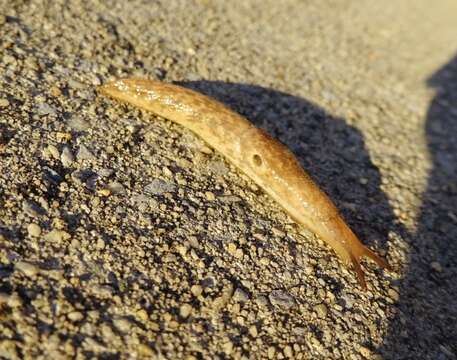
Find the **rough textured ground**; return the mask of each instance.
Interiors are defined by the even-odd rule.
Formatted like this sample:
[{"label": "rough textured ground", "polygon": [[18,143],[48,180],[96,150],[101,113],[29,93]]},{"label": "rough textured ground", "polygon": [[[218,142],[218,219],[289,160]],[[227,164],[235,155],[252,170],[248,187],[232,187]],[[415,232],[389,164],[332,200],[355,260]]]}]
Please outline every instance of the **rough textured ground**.
[{"label": "rough textured ground", "polygon": [[[272,359],[455,359],[457,355],[457,49],[456,2],[452,0],[370,1],[99,1],[0,1],[0,358],[15,359],[65,358]],[[386,256],[396,271],[383,273],[367,262],[369,292],[362,292],[354,277],[314,235],[296,225],[247,178],[185,129],[96,95],[96,85],[126,75],[178,81],[220,99],[287,144],[312,176],[327,191],[364,242]]]}]

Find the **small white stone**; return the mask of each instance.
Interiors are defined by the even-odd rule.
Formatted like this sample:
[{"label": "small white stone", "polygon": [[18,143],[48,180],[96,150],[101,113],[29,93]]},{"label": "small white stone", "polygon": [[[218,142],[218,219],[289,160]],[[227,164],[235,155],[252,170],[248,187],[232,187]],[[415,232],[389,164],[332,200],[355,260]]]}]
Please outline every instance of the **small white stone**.
[{"label": "small white stone", "polygon": [[442,272],[443,270],[441,264],[438,262],[435,261],[430,263],[430,267],[435,271],[438,272]]}]

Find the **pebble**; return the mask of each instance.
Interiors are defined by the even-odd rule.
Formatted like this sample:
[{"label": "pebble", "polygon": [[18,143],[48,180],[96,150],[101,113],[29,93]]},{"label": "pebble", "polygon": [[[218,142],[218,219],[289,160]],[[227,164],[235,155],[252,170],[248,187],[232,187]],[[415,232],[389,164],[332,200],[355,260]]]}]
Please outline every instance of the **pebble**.
[{"label": "pebble", "polygon": [[29,235],[35,237],[39,237],[41,233],[41,229],[40,226],[34,223],[32,223],[28,225],[27,230]]},{"label": "pebble", "polygon": [[436,261],[430,263],[430,267],[435,271],[438,272],[442,272],[443,270],[443,269],[440,263]]},{"label": "pebble", "polygon": [[83,144],[82,143],[79,147],[76,157],[78,161],[87,160],[95,160],[96,158],[92,152]]},{"label": "pebble", "polygon": [[294,306],[295,304],[295,300],[287,293],[281,290],[273,290],[269,295],[269,299],[271,303],[271,304],[276,305],[280,307],[288,309]]},{"label": "pebble", "polygon": [[107,197],[111,195],[111,191],[107,188],[101,188],[103,189],[99,189],[96,191],[98,195],[105,197]]},{"label": "pebble", "polygon": [[55,111],[54,107],[46,103],[39,103],[37,107],[37,113],[40,115],[55,115],[56,111]]},{"label": "pebble", "polygon": [[258,330],[256,326],[254,325],[253,325],[249,327],[249,333],[253,338],[254,336],[254,338],[258,336]]},{"label": "pebble", "polygon": [[311,334],[310,337],[309,341],[313,348],[314,348],[318,351],[321,352],[323,347],[320,341],[315,336]]},{"label": "pebble", "polygon": [[139,344],[137,347],[138,355],[140,355],[140,357],[149,358],[153,358],[155,354],[154,350],[149,346],[145,344]]},{"label": "pebble", "polygon": [[236,203],[241,201],[241,200],[238,196],[227,195],[219,197],[219,200],[224,203]]},{"label": "pebble", "polygon": [[352,309],[354,305],[355,299],[350,295],[344,294],[346,295],[342,295],[341,298],[344,302],[344,306],[348,309]]},{"label": "pebble", "polygon": [[149,317],[149,316],[146,310],[142,309],[141,309],[136,312],[136,316],[143,322],[144,322],[148,321]]},{"label": "pebble", "polygon": [[196,297],[200,296],[201,295],[203,290],[202,286],[198,285],[193,285],[191,288],[191,293]]},{"label": "pebble", "polygon": [[184,304],[182,305],[181,305],[179,310],[181,318],[188,318],[191,313],[193,308],[192,307],[190,304]]},{"label": "pebble", "polygon": [[32,201],[28,200],[30,201],[24,201],[23,204],[22,208],[24,212],[33,217],[38,217],[46,214],[46,210],[38,204],[36,202]]},{"label": "pebble", "polygon": [[272,346],[270,346],[267,351],[267,353],[268,359],[272,359],[274,358],[276,353],[276,349]]},{"label": "pebble", "polygon": [[286,345],[283,352],[286,357],[291,358],[293,357],[293,351],[291,347],[292,346]]},{"label": "pebble", "polygon": [[164,193],[171,193],[175,192],[176,188],[176,187],[173,183],[165,181],[161,179],[155,179],[144,188],[144,192],[151,195],[160,195]]},{"label": "pebble", "polygon": [[239,248],[238,247],[233,255],[235,258],[239,259],[243,259],[244,255],[243,249]]},{"label": "pebble", "polygon": [[227,300],[223,298],[225,297],[219,296],[220,297],[216,297],[212,302],[210,306],[215,312],[218,312],[227,306]]},{"label": "pebble", "polygon": [[10,104],[8,100],[4,98],[0,99],[0,108],[4,107],[8,107]]},{"label": "pebble", "polygon": [[10,298],[10,295],[6,294],[8,293],[0,292],[0,307],[3,304],[9,303],[8,302]]},{"label": "pebble", "polygon": [[58,160],[60,158],[60,154],[58,148],[55,146],[51,144],[47,146],[47,150],[51,155],[54,159]]},{"label": "pebble", "polygon": [[243,290],[239,288],[237,288],[234,293],[233,295],[233,299],[238,302],[247,302],[249,299],[249,295]]},{"label": "pebble", "polygon": [[236,253],[236,252],[238,249],[235,243],[231,242],[230,242],[227,247],[227,249],[228,253],[232,255],[233,257]]},{"label": "pebble", "polygon": [[211,191],[206,191],[205,194],[206,199],[209,201],[214,201],[216,198],[214,194],[215,193],[209,192]]},{"label": "pebble", "polygon": [[67,125],[71,127],[73,130],[80,131],[84,131],[89,129],[90,128],[90,124],[85,120],[77,116],[73,116],[67,121]]},{"label": "pebble", "polygon": [[121,183],[117,182],[110,182],[107,187],[111,192],[111,193],[116,194],[121,194],[125,192],[125,188],[124,187]]},{"label": "pebble", "polygon": [[225,354],[230,355],[232,353],[233,349],[233,343],[229,340],[224,343],[222,347]]},{"label": "pebble", "polygon": [[306,328],[302,327],[294,327],[292,330],[292,331],[295,335],[302,336],[306,333]]},{"label": "pebble", "polygon": [[127,320],[123,318],[117,318],[113,320],[113,323],[118,330],[125,333],[129,332],[129,331],[131,327],[131,323]]},{"label": "pebble", "polygon": [[222,176],[226,175],[228,171],[228,169],[225,163],[221,161],[209,161],[207,165],[208,169],[212,172],[217,175]]},{"label": "pebble", "polygon": [[281,238],[285,237],[287,235],[284,232],[274,227],[271,229],[274,235]]},{"label": "pebble", "polygon": [[172,177],[173,175],[172,171],[167,167],[166,166],[162,168],[163,174],[167,177]]},{"label": "pebble", "polygon": [[39,268],[36,266],[28,262],[22,261],[20,261],[15,264],[15,268],[29,277],[33,277],[39,272]]},{"label": "pebble", "polygon": [[[19,359],[23,356],[20,357],[17,349],[19,349],[19,342],[15,340],[6,339],[2,339],[1,341],[0,339],[0,354],[1,358],[6,359]],[[22,351],[21,354],[22,355]]]},{"label": "pebble", "polygon": [[96,295],[101,298],[109,298],[113,296],[113,290],[110,286],[106,285],[98,285],[92,287],[92,292]]},{"label": "pebble", "polygon": [[60,159],[63,166],[66,167],[70,167],[73,163],[75,159],[69,147],[65,146],[63,149]]},{"label": "pebble", "polygon": [[149,327],[151,330],[156,332],[160,330],[160,326],[157,322],[151,321],[148,322]]},{"label": "pebble", "polygon": [[60,89],[56,86],[52,86],[50,89],[50,92],[52,96],[57,97],[61,96],[62,93]]},{"label": "pebble", "polygon": [[262,295],[258,295],[255,300],[257,305],[262,306],[268,306],[269,302],[266,296]]},{"label": "pebble", "polygon": [[11,294],[7,300],[8,307],[9,306],[13,308],[21,307],[23,304],[21,297],[16,293]]},{"label": "pebble", "polygon": [[107,178],[114,174],[114,170],[107,168],[103,168],[98,171],[98,175],[104,178]]},{"label": "pebble", "polygon": [[101,238],[99,238],[96,243],[96,248],[100,250],[104,249],[105,247],[105,241]]},{"label": "pebble", "polygon": [[80,312],[78,311],[74,311],[67,314],[68,319],[69,319],[74,322],[79,321],[83,319],[84,319],[84,315]]},{"label": "pebble", "polygon": [[68,240],[71,236],[66,232],[62,230],[60,230],[54,229],[44,236],[44,239],[47,241],[54,242],[58,243],[64,240]]},{"label": "pebble", "polygon": [[69,87],[74,89],[78,89],[80,90],[84,88],[84,84],[83,84],[80,82],[70,78],[69,80],[68,78],[68,85]]},{"label": "pebble", "polygon": [[398,302],[400,298],[399,292],[394,289],[390,288],[388,290],[388,295],[393,301]]},{"label": "pebble", "polygon": [[360,346],[358,350],[360,354],[364,357],[369,359],[370,358],[372,357],[372,353],[371,350],[363,346]]},{"label": "pebble", "polygon": [[320,318],[325,318],[327,315],[328,310],[326,305],[324,304],[319,304],[313,307],[314,310]]}]

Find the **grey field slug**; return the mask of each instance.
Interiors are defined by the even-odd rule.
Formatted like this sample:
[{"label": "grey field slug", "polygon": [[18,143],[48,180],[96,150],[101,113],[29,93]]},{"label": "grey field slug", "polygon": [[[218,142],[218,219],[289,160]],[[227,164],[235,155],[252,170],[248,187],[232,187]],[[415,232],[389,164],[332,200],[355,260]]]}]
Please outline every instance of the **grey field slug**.
[{"label": "grey field slug", "polygon": [[375,261],[380,267],[389,269],[388,263],[362,244],[340,215],[337,209],[328,197],[313,181],[300,165],[297,159],[287,147],[274,139],[263,130],[256,127],[245,118],[230,109],[218,101],[192,90],[168,83],[143,79],[120,79],[98,87],[100,93],[143,109],[188,128],[247,175],[278,203],[298,224],[307,227],[332,247],[346,266],[352,266],[363,289],[366,289],[365,276],[360,264],[362,258],[367,257]]}]

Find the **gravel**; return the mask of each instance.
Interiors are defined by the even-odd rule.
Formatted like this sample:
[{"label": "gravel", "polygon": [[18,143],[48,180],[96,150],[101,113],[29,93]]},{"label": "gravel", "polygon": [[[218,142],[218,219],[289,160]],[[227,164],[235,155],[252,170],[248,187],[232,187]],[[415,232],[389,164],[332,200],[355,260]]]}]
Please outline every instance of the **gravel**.
[{"label": "gravel", "polygon": [[[444,0],[431,6],[428,0],[393,2],[339,1],[160,1],[28,2],[0,0],[0,358],[15,359],[155,358],[180,359],[456,359],[457,235],[457,127],[456,2]],[[299,227],[258,187],[193,134],[178,125],[97,95],[97,86],[119,77],[143,77],[179,82],[225,102],[292,149],[304,167],[333,200],[362,241],[386,257],[394,271],[383,271],[364,261],[369,291],[362,291],[353,275],[309,229]]]}]

